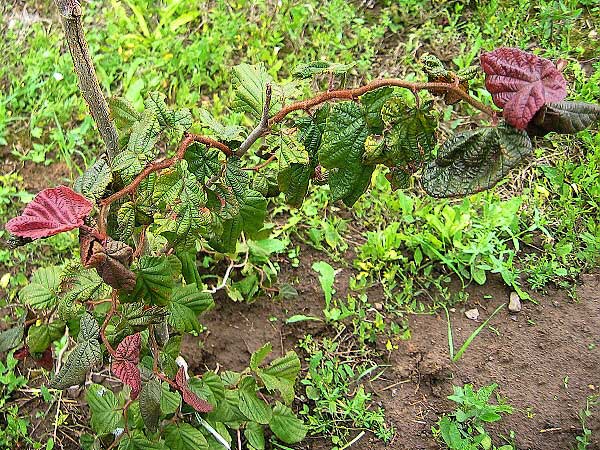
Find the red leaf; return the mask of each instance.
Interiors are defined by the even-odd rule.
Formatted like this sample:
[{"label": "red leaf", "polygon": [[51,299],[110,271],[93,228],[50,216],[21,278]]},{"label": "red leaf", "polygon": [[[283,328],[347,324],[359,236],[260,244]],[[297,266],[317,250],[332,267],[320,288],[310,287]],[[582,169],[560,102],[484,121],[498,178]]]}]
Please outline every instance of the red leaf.
[{"label": "red leaf", "polygon": [[27,358],[31,356],[33,360],[36,365],[45,369],[51,371],[53,367],[53,359],[52,351],[49,347],[43,352],[39,358],[35,358],[29,351],[29,347],[25,344],[22,348],[14,352],[14,357],[16,360],[23,361]]},{"label": "red leaf", "polygon": [[141,389],[141,374],[138,366],[140,353],[141,341],[141,336],[140,333],[138,333],[125,337],[117,347],[115,359],[112,364],[112,373],[119,378],[123,383],[128,385],[132,388],[131,395],[132,400],[136,399]]},{"label": "red leaf", "polygon": [[177,373],[176,378],[176,383],[179,388],[182,395],[183,399],[187,404],[191,406],[197,411],[201,413],[207,413],[212,411],[213,407],[206,401],[200,398],[193,392],[189,389],[187,381],[184,367],[180,367]]},{"label": "red leaf", "polygon": [[40,359],[33,358],[35,364],[49,371],[51,371],[53,367],[53,359],[52,350],[48,347],[41,355]]},{"label": "red leaf", "polygon": [[502,47],[491,52],[483,54],[480,59],[483,69],[486,74],[485,84],[487,89],[492,95],[495,105],[503,109],[503,115],[508,123],[519,129],[525,129],[534,116],[545,103],[562,101],[567,95],[566,82],[561,73],[551,61],[523,51],[519,49]]},{"label": "red leaf", "polygon": [[6,228],[11,234],[21,237],[35,239],[47,237],[77,228],[84,224],[83,220],[92,210],[93,205],[89,200],[65,186],[59,186],[55,188],[47,189],[39,192],[36,196],[26,207],[21,215],[12,219],[6,224]]},{"label": "red leaf", "polygon": [[26,359],[30,354],[29,349],[27,345],[24,345],[22,348],[14,352],[13,357],[17,360],[22,361]]}]

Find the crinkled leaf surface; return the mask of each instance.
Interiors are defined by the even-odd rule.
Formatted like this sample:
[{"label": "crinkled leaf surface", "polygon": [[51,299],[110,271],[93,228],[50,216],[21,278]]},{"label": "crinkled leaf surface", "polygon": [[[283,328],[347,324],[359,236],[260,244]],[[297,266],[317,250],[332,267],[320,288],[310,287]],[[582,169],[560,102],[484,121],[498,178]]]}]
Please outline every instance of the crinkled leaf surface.
[{"label": "crinkled leaf surface", "polygon": [[138,112],[128,100],[122,97],[111,97],[108,101],[111,115],[119,132],[119,137],[128,137],[132,126],[141,118],[141,113]]},{"label": "crinkled leaf surface", "polygon": [[334,201],[341,200],[348,206],[352,206],[368,188],[371,181],[371,177],[375,167],[371,165],[363,165],[359,163],[354,164],[331,170],[329,174],[329,183]]},{"label": "crinkled leaf surface", "polygon": [[47,237],[77,228],[84,224],[83,220],[92,210],[93,204],[87,199],[66,186],[59,186],[55,188],[46,189],[37,194],[33,200],[28,204],[21,215],[10,220],[6,225],[6,229],[14,235],[34,239]]},{"label": "crinkled leaf surface", "polygon": [[319,162],[323,167],[328,168],[344,167],[361,159],[364,149],[364,144],[368,134],[364,113],[360,106],[354,102],[340,102],[331,108],[331,112],[327,120],[318,154]]},{"label": "crinkled leaf surface", "polygon": [[423,186],[429,195],[436,197],[445,197],[462,196],[488,189],[493,186],[513,168],[532,152],[532,144],[526,132],[506,124],[493,128],[481,128],[471,131],[461,132],[448,139],[440,149],[437,157],[427,164],[423,172]]},{"label": "crinkled leaf surface", "polygon": [[182,422],[171,424],[166,426],[163,431],[166,445],[170,450],[207,450],[209,445],[201,432],[187,423]]},{"label": "crinkled leaf surface", "polygon": [[101,199],[107,187],[112,181],[112,172],[110,167],[104,157],[100,157],[97,161],[84,172],[74,183],[74,190],[87,198],[95,200]]},{"label": "crinkled leaf surface", "polygon": [[368,92],[360,97],[360,102],[363,106],[365,110],[366,123],[371,133],[375,134],[379,134],[383,131],[384,125],[381,114],[381,111],[384,105],[394,94],[394,89],[391,87],[384,87]]},{"label": "crinkled leaf surface", "polygon": [[145,101],[145,106],[147,110],[151,110],[155,115],[161,127],[172,130],[177,133],[182,133],[190,128],[192,124],[192,119],[191,112],[186,108],[176,110],[172,110],[168,108],[165,101],[166,97],[165,95],[159,92],[150,92]]},{"label": "crinkled leaf surface", "polygon": [[290,404],[294,399],[294,386],[301,367],[299,358],[295,352],[291,351],[286,353],[283,357],[275,359],[265,369],[257,369],[256,371],[259,376],[268,390],[272,391],[279,390],[285,403]]},{"label": "crinkled leaf surface", "polygon": [[206,179],[210,178],[221,173],[222,168],[222,164],[219,159],[219,150],[207,147],[199,143],[193,143],[187,148],[185,155],[185,159],[188,163],[188,170],[195,175],[199,182],[204,183]]},{"label": "crinkled leaf surface", "polygon": [[304,439],[307,433],[308,429],[304,423],[293,412],[290,408],[278,402],[273,409],[272,417],[269,423],[269,426],[273,433],[282,441],[288,444],[293,444],[299,442]]},{"label": "crinkled leaf surface", "polygon": [[168,304],[174,284],[172,268],[167,257],[163,256],[142,256],[135,271],[136,275],[136,284],[131,294],[126,298],[137,299],[143,298],[149,303],[164,306]]},{"label": "crinkled leaf surface", "polygon": [[523,51],[519,49],[502,47],[482,55],[480,59],[483,69],[486,74],[486,88],[492,95],[495,105],[503,109],[503,115],[508,123],[519,129],[525,129],[530,121],[545,103],[558,102],[562,101],[567,95],[565,79],[551,61]]},{"label": "crinkled leaf surface", "polygon": [[256,390],[257,388],[255,379],[249,375],[240,380],[239,387],[239,409],[248,419],[261,424],[267,424],[271,420],[272,412],[270,406],[258,397]]},{"label": "crinkled leaf surface", "polygon": [[527,131],[532,135],[544,135],[550,132],[556,132],[562,134],[574,134],[587,128],[591,125],[600,121],[600,105],[581,102],[576,102],[564,101],[562,102],[545,104],[538,112],[528,126]]},{"label": "crinkled leaf surface", "polygon": [[160,443],[156,442],[151,442],[144,434],[144,433],[138,430],[134,430],[122,437],[121,442],[120,440],[118,450],[163,450],[164,446]]},{"label": "crinkled leaf surface", "polygon": [[88,371],[92,368],[102,363],[102,351],[97,338],[100,332],[100,328],[97,322],[91,314],[86,313],[81,317],[80,324],[80,329],[76,345],[61,369],[48,386],[57,389],[65,389],[73,385],[83,382]]},{"label": "crinkled leaf surface", "polygon": [[54,306],[58,301],[61,279],[61,275],[62,271],[60,267],[54,266],[42,268],[35,271],[29,284],[24,287],[19,293],[19,297],[21,301],[35,309],[50,308]]},{"label": "crinkled leaf surface", "polygon": [[112,363],[112,373],[123,382],[131,387],[131,399],[136,399],[141,389],[141,377],[140,370],[138,366],[141,346],[141,337],[140,333],[136,333],[126,337],[119,343],[116,349],[116,355]]},{"label": "crinkled leaf surface", "polygon": [[24,329],[24,325],[18,325],[3,331],[0,334],[0,353],[8,351],[20,345],[23,341]]},{"label": "crinkled leaf surface", "polygon": [[96,384],[92,384],[88,389],[86,393],[86,399],[91,411],[91,428],[99,435],[111,434],[121,424],[123,417],[121,408],[117,399],[113,392],[103,386]]},{"label": "crinkled leaf surface", "polygon": [[197,284],[191,284],[184,286],[179,286],[174,289],[168,305],[169,313],[168,320],[169,324],[177,330],[185,333],[192,331],[201,332],[201,328],[197,316],[212,307],[214,304],[211,294],[199,290]]},{"label": "crinkled leaf surface", "polygon": [[143,385],[139,397],[140,411],[145,427],[152,432],[156,431],[160,415],[161,389],[161,383],[156,379],[152,379]]}]

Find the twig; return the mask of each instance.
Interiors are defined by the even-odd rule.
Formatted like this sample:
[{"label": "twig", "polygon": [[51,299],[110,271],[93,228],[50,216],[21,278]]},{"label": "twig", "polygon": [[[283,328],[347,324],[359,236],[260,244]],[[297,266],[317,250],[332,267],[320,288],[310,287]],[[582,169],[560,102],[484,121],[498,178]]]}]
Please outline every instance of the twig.
[{"label": "twig", "polygon": [[272,154],[268,159],[261,163],[253,167],[246,167],[242,168],[242,170],[255,171],[255,172],[259,171],[266,166],[276,159],[276,154]]},{"label": "twig", "polygon": [[[497,117],[495,110],[479,101],[464,91],[455,83],[431,82],[414,82],[398,79],[378,79],[358,88],[322,92],[314,97],[293,103],[283,108],[274,116],[268,120],[271,92],[270,84],[267,88],[267,94],[262,116],[258,125],[234,154],[227,145],[210,138],[189,133],[185,133],[177,152],[173,157],[161,161],[148,164],[136,177],[130,184],[119,191],[100,201],[101,211],[101,216],[106,216],[108,206],[126,195],[133,193],[142,181],[152,173],[168,168],[182,160],[189,145],[195,142],[200,142],[209,147],[218,148],[227,156],[242,156],[259,137],[268,132],[273,125],[282,121],[286,116],[295,111],[301,110],[306,111],[313,107],[330,100],[347,99],[353,100],[366,93],[385,86],[393,86],[405,88],[415,92],[421,90],[439,90],[452,92],[475,108],[487,114],[495,121]],[[258,166],[258,170],[274,159],[270,158],[267,162]],[[100,229],[104,225],[100,224]]]},{"label": "twig", "polygon": [[118,136],[114,123],[111,119],[107,103],[101,90],[83,31],[81,18],[82,12],[79,0],[54,0],[60,14],[67,43],[72,57],[74,69],[77,76],[80,90],[89,107],[90,112],[97,126],[106,147],[109,163],[114,158],[118,151]]},{"label": "twig", "polygon": [[207,146],[219,149],[228,156],[232,156],[232,153],[228,146],[224,144],[204,136],[186,133],[183,139],[180,143],[177,153],[173,157],[147,165],[129,185],[108,197],[100,201],[100,205],[104,208],[125,196],[134,192],[142,181],[152,173],[168,168],[184,158],[185,153],[187,149],[192,143],[197,142],[201,143]]},{"label": "twig", "polygon": [[440,90],[452,92],[475,108],[483,112],[493,118],[496,117],[496,113],[493,109],[474,98],[464,91],[454,83],[432,82],[414,82],[398,79],[378,79],[358,88],[327,91],[309,99],[293,103],[283,108],[274,116],[269,121],[270,126],[280,122],[290,113],[299,110],[307,110],[313,107],[330,100],[343,99],[353,100],[366,93],[385,86],[392,86],[405,88],[412,91],[427,90]]},{"label": "twig", "polygon": [[235,152],[236,157],[242,157],[249,149],[263,134],[269,130],[269,115],[272,92],[272,88],[270,82],[266,86],[266,92],[261,119],[259,123]]},{"label": "twig", "polygon": [[100,336],[108,351],[111,356],[115,357],[116,352],[106,337],[105,332],[109,322],[115,313],[117,309],[118,299],[118,293],[116,289],[113,289],[111,300],[111,306],[109,311],[106,317],[100,330]]}]

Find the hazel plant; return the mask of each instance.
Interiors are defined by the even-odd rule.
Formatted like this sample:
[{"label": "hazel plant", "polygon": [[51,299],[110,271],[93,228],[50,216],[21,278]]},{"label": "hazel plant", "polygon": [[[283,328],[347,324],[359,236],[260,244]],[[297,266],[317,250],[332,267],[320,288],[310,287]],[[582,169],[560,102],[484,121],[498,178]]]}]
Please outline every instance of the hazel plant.
[{"label": "hazel plant", "polygon": [[[30,315],[0,337],[3,351],[25,345],[19,354],[52,364],[51,344],[67,332],[76,341],[66,361],[48,385],[58,390],[85,382],[90,371],[110,361],[112,374],[125,385],[118,394],[93,383],[85,394],[92,412],[91,425],[97,436],[86,439],[124,448],[230,448],[232,436],[243,430],[247,448],[265,449],[264,425],[281,441],[290,445],[303,439],[307,429],[290,408],[295,397],[294,386],[301,364],[293,351],[264,365],[271,348],[268,344],[256,352],[244,372],[207,373],[193,377],[178,352],[182,334],[202,332],[198,316],[214,305],[211,294],[202,281],[195,258],[203,248],[232,255],[241,236],[251,239],[262,230],[269,199],[282,193],[289,205],[300,206],[311,186],[328,185],[332,199],[351,207],[368,188],[375,168],[383,167],[394,189],[418,184],[432,197],[463,196],[491,188],[532,153],[532,138],[550,133],[577,133],[600,119],[600,106],[565,100],[568,86],[560,70],[550,61],[514,48],[500,48],[480,56],[486,86],[497,109],[471,96],[470,85],[479,72],[473,69],[458,74],[448,70],[434,57],[426,55],[421,64],[428,81],[416,82],[397,79],[377,79],[357,88],[332,89],[347,67],[319,61],[303,65],[294,71],[294,82],[276,83],[263,67],[243,64],[233,69],[236,98],[232,107],[258,123],[253,130],[224,125],[203,111],[202,124],[212,131],[209,137],[189,132],[194,123],[190,110],[169,108],[162,93],[149,93],[141,111],[122,98],[110,99],[110,117],[118,133],[117,151],[99,158],[73,185],[49,188],[38,194],[19,216],[5,224],[15,246],[78,228],[81,261],[38,269],[19,296]],[[436,105],[468,104],[486,124],[459,131],[439,144]],[[297,97],[313,78],[329,77],[330,89],[300,101]]]}]

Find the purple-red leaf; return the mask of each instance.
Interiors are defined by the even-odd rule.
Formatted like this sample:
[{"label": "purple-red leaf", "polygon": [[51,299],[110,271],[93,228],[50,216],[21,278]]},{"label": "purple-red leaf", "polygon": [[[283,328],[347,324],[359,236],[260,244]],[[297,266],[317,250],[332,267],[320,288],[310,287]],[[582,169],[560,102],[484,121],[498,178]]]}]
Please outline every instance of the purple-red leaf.
[{"label": "purple-red leaf", "polygon": [[131,400],[136,399],[141,389],[141,374],[138,366],[140,353],[141,341],[141,336],[139,332],[135,334],[125,337],[117,347],[116,351],[116,355],[112,364],[112,373],[116,376],[124,383],[131,387]]},{"label": "purple-red leaf", "polygon": [[567,95],[566,82],[561,73],[551,61],[523,51],[519,49],[502,47],[491,52],[483,54],[480,59],[482,67],[487,76],[485,82],[487,90],[492,94],[495,105],[503,109],[503,115],[508,123],[519,129],[525,129],[534,116],[546,103],[562,101]]},{"label": "purple-red leaf", "polygon": [[21,215],[10,220],[6,225],[6,229],[12,234],[19,237],[35,239],[47,237],[77,228],[84,224],[83,220],[93,208],[93,204],[89,200],[65,186],[59,186],[55,188],[46,189],[40,192],[36,196],[26,207]]},{"label": "purple-red leaf", "polygon": [[180,367],[176,375],[176,383],[182,395],[183,399],[187,404],[191,406],[197,411],[201,413],[207,413],[212,411],[213,407],[206,401],[200,398],[193,392],[189,388],[184,367]]}]

